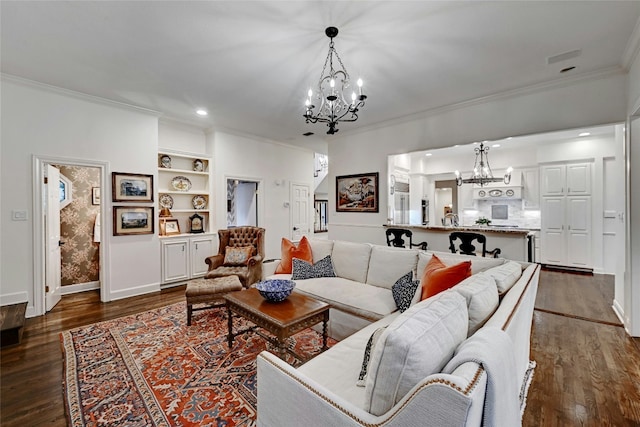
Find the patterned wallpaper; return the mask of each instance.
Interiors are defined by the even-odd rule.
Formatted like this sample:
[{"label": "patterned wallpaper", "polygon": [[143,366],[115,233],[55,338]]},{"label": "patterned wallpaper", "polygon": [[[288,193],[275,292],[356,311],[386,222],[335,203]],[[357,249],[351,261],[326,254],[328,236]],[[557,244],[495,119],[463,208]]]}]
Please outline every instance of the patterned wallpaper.
[{"label": "patterned wallpaper", "polygon": [[61,248],[62,266],[62,286],[90,282],[99,280],[99,270],[100,266],[99,253],[99,243],[94,243],[94,227],[96,216],[99,212],[100,206],[92,204],[92,188],[100,185],[99,169],[88,167],[56,166],[72,183],[72,202],[60,211],[61,231],[61,239],[64,244]]}]

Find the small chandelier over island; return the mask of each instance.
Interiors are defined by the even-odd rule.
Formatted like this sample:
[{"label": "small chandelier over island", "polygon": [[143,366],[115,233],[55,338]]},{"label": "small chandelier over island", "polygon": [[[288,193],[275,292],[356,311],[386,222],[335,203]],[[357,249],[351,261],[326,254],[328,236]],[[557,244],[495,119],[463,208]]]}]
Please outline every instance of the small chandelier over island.
[{"label": "small chandelier over island", "polygon": [[[349,97],[350,103],[346,101],[345,92],[350,88],[350,77],[335,48],[333,39],[337,36],[339,30],[335,27],[327,27],[324,33],[330,38],[329,51],[325,61],[315,95],[315,100],[319,102],[319,108],[315,111],[316,106],[311,102],[314,97],[313,89],[308,89],[308,96],[305,103],[306,109],[304,115],[307,123],[327,123],[328,129],[327,134],[335,134],[339,130],[335,127],[340,122],[355,122],[358,118],[358,110],[363,107],[367,97],[362,90],[363,83],[362,79],[357,79],[358,95],[354,90]],[[337,63],[334,69],[334,55]]]},{"label": "small chandelier over island", "polygon": [[474,149],[476,154],[475,163],[471,177],[467,179],[463,179],[459,171],[455,170],[456,180],[456,184],[460,187],[463,183],[468,184],[477,184],[482,187],[491,183],[500,182],[504,182],[504,184],[509,184],[511,180],[511,173],[514,169],[510,166],[503,177],[494,178],[489,162],[488,155],[489,147],[483,145],[485,144],[481,142],[479,146]]}]

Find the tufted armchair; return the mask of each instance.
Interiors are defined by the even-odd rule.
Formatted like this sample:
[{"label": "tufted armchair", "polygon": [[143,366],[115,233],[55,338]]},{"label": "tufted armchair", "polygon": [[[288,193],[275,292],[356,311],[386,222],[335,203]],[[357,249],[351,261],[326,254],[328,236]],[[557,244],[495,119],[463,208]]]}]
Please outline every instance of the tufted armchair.
[{"label": "tufted armchair", "polygon": [[[214,278],[235,275],[239,278],[243,286],[247,288],[261,279],[262,275],[262,264],[264,257],[264,243],[265,229],[257,227],[246,226],[241,227],[219,230],[219,245],[218,254],[204,259],[208,266],[208,272],[204,278]],[[254,250],[246,265],[224,265],[226,251],[228,247],[245,247],[247,246],[253,246]]]}]

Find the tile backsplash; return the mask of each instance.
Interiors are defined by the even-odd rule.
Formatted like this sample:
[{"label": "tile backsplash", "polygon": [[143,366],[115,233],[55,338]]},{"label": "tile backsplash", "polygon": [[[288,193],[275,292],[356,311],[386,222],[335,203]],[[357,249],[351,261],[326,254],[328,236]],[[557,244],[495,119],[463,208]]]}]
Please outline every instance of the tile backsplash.
[{"label": "tile backsplash", "polygon": [[[491,220],[491,225],[514,225],[521,228],[540,229],[541,219],[540,210],[524,210],[522,207],[522,200],[504,200],[496,201],[478,200],[476,203],[478,209],[474,210],[464,209],[460,216],[460,225],[465,226],[471,226],[475,225],[475,221],[480,217],[484,217]],[[507,219],[498,219],[492,218],[492,205],[499,205],[507,207]]]}]

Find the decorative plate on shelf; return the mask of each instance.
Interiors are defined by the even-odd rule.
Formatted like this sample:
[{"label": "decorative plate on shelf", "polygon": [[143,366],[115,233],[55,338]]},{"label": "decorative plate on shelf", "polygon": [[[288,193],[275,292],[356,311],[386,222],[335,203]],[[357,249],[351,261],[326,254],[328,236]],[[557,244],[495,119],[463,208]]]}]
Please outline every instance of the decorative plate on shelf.
[{"label": "decorative plate on shelf", "polygon": [[197,195],[193,197],[192,202],[194,209],[199,210],[205,209],[207,205],[207,201],[205,197],[201,195]]},{"label": "decorative plate on shelf", "polygon": [[498,189],[494,189],[489,191],[489,195],[493,197],[498,197],[502,196],[503,193],[502,190]]},{"label": "decorative plate on shelf", "polygon": [[174,200],[170,195],[166,194],[162,194],[160,197],[159,202],[161,208],[173,209]]},{"label": "decorative plate on shelf", "polygon": [[172,179],[171,184],[174,189],[178,191],[188,191],[191,189],[192,185],[191,181],[186,177],[184,176],[177,176]]}]

